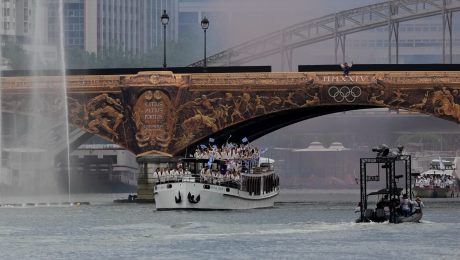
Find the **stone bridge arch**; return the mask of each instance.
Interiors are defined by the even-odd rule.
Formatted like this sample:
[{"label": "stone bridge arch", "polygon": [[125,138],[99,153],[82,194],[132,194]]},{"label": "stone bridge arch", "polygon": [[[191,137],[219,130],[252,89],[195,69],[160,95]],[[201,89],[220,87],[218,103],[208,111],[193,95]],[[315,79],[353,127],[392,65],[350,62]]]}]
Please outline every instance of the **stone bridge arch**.
[{"label": "stone bridge arch", "polygon": [[[431,115],[456,122],[460,122],[460,71],[387,71],[383,72],[357,71],[345,76],[338,72],[254,73],[219,73],[175,74],[171,72],[158,72],[152,71],[129,75],[101,75],[67,76],[68,93],[69,121],[75,126],[118,144],[138,155],[154,154],[172,156],[183,154],[188,146],[206,141],[208,137],[213,137],[224,142],[231,134],[233,142],[245,136],[251,140],[287,125],[310,118],[331,113],[362,108],[383,107],[409,110]],[[3,100],[14,100],[31,88],[28,77],[2,77]],[[60,77],[39,77],[45,91],[50,91],[61,83]]]}]

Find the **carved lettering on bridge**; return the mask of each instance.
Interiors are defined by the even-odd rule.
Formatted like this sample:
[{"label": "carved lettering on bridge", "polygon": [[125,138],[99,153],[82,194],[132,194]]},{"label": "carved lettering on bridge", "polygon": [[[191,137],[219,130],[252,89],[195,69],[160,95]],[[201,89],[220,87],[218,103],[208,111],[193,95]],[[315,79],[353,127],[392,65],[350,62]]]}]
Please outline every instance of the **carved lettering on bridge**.
[{"label": "carved lettering on bridge", "polygon": [[371,81],[371,77],[370,79],[369,76],[365,75],[358,75],[354,76],[323,76],[322,79],[319,80],[322,81],[325,83],[367,83]]},{"label": "carved lettering on bridge", "polygon": [[171,117],[170,112],[172,109],[171,101],[167,94],[159,90],[147,90],[139,97],[135,105],[133,117],[137,128],[136,139],[137,143],[140,148],[149,147],[149,149],[162,150],[168,146],[171,139],[171,123],[170,125]]}]

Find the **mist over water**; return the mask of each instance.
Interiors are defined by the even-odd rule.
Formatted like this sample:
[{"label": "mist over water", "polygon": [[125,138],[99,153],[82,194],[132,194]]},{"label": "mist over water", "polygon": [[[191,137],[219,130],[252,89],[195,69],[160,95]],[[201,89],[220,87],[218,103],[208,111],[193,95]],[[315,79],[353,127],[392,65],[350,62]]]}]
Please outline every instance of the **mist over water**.
[{"label": "mist over water", "polygon": [[64,128],[64,134],[63,132],[65,143],[65,155],[64,160],[66,165],[65,169],[67,172],[67,185],[68,201],[71,202],[71,169],[70,154],[69,133],[70,135],[68,112],[67,86],[66,71],[65,43],[64,32],[64,0],[60,0],[59,5],[60,36],[60,41],[59,45],[61,61],[61,65],[60,67],[62,82],[60,91],[59,91],[62,102],[64,118],[60,120],[63,120]]}]

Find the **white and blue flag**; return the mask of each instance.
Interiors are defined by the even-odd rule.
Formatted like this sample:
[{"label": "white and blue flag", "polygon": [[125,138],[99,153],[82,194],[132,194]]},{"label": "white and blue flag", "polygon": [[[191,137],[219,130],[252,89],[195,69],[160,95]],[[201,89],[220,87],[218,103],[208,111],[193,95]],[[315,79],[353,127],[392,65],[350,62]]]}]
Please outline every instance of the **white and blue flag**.
[{"label": "white and blue flag", "polygon": [[214,156],[212,154],[209,159],[207,164],[210,169],[214,160]]}]

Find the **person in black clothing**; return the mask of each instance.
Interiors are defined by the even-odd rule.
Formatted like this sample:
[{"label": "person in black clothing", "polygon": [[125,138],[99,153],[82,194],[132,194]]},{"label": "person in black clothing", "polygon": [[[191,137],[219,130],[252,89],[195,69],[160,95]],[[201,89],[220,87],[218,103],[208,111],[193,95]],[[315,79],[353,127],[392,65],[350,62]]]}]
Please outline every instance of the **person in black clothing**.
[{"label": "person in black clothing", "polygon": [[384,195],[384,197],[382,197],[382,199],[378,202],[376,206],[378,207],[376,208],[384,208],[384,207],[389,205],[388,195]]},{"label": "person in black clothing", "polygon": [[349,64],[345,62],[346,63],[344,63],[340,65],[343,71],[344,75],[344,76],[348,76],[349,73],[351,69],[352,65],[351,63],[349,66]]}]

